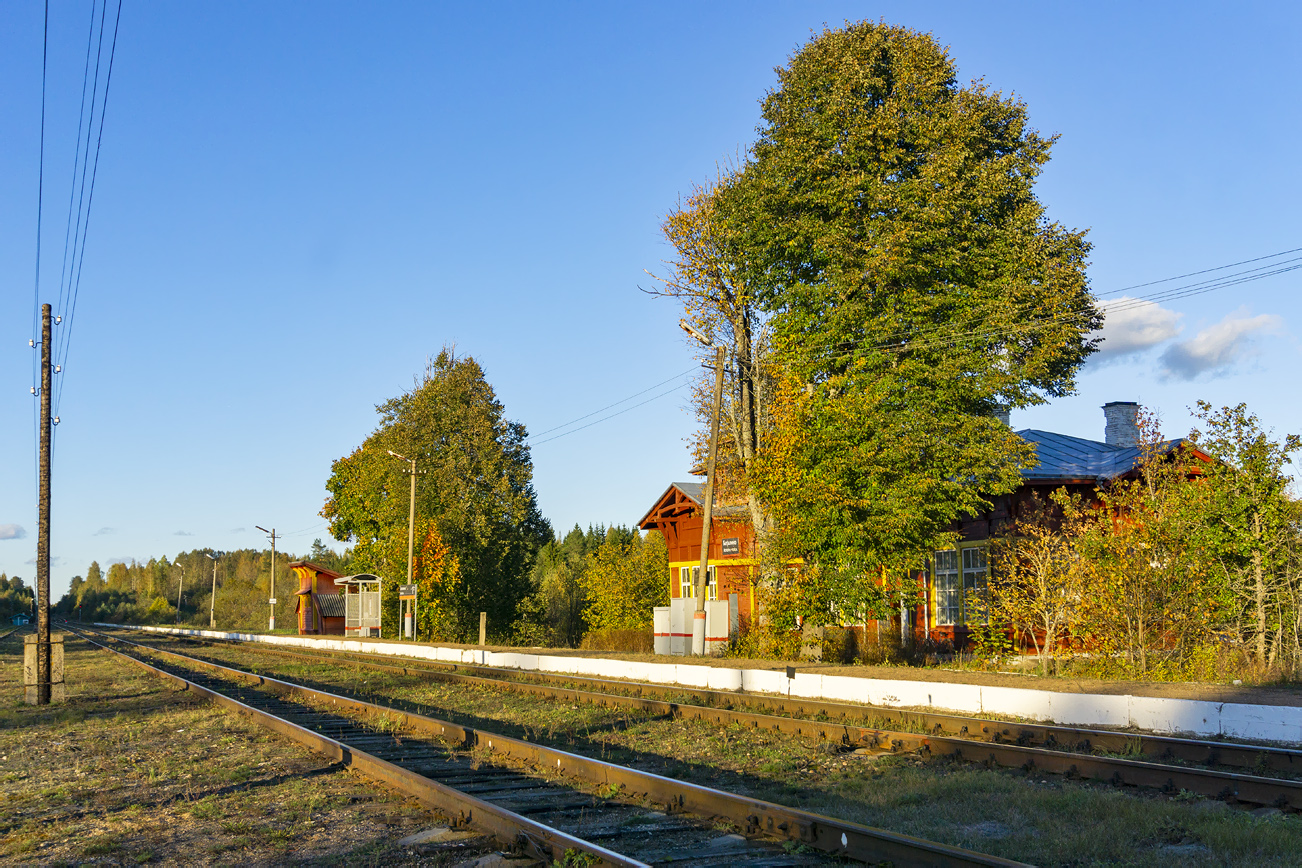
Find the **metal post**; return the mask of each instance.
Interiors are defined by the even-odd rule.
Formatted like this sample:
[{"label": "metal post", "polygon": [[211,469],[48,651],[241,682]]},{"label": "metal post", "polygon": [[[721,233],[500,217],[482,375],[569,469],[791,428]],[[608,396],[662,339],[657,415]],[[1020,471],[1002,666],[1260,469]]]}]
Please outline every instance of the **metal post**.
[{"label": "metal post", "polygon": [[[409,519],[407,571],[407,585],[413,584],[414,514],[416,499],[416,459],[412,458],[410,462],[410,471],[411,475]],[[416,637],[415,600],[412,600],[411,607],[412,627],[410,637],[414,642]]]},{"label": "metal post", "polygon": [[184,577],[184,566],[178,563],[177,566],[179,566],[181,570],[181,579],[178,588],[178,594],[176,620],[176,625],[180,623],[181,602]]},{"label": "metal post", "polygon": [[716,464],[718,433],[720,420],[725,358],[725,348],[718,345],[715,349],[715,386],[705,488],[703,493],[704,513],[701,541],[701,560],[696,585],[696,609],[693,622],[692,651],[693,655],[703,655],[705,651],[705,640],[706,614],[705,609],[709,559],[709,549],[713,507],[713,484]]},{"label": "metal post", "polygon": [[275,591],[276,542],[276,531],[274,527],[269,531],[261,526],[255,526],[257,529],[262,531],[270,537],[272,557],[271,564],[271,576],[269,592],[269,604],[270,608],[269,627],[269,631],[275,631],[275,609],[277,601]]},{"label": "metal post", "polygon": [[[411,475],[410,492],[409,521],[407,564],[407,585],[413,585],[414,515],[416,500],[416,489],[417,463],[415,458],[408,458],[392,450],[387,450],[388,454],[401,460],[409,462],[409,471]],[[411,610],[412,624],[411,639],[415,639],[416,629],[415,603],[413,599]]]},{"label": "metal post", "polygon": [[215,597],[217,573],[217,558],[205,553],[205,556],[210,558],[214,562],[213,570],[212,593],[210,599],[210,629],[215,629]]},{"label": "metal post", "polygon": [[37,705],[49,705],[51,698],[51,650],[49,600],[50,586],[51,444],[52,410],[51,406],[52,384],[52,307],[45,303],[42,308],[39,461],[38,529],[36,572],[37,576]]}]

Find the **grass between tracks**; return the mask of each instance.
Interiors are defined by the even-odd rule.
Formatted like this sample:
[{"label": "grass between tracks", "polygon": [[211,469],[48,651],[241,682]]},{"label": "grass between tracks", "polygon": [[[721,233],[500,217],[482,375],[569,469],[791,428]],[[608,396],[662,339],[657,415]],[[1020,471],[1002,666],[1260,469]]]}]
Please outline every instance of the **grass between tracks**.
[{"label": "grass between tracks", "polygon": [[401,837],[439,822],[417,804],[227,712],[173,688],[156,677],[69,636],[65,642],[69,701],[39,709],[21,703],[21,635],[0,643],[0,864],[221,864],[245,866],[295,864],[340,865],[449,864],[486,851],[484,841],[471,836],[441,852],[418,855],[396,846]]},{"label": "grass between tracks", "polygon": [[1153,791],[1123,789],[1013,770],[994,770],[942,760],[926,762],[914,757],[861,755],[819,742],[737,726],[723,728],[702,722],[648,717],[629,710],[560,702],[491,688],[470,687],[348,667],[296,663],[243,648],[205,648],[191,652],[245,666],[259,660],[262,669],[298,680],[386,698],[397,706],[666,775],[899,832],[1045,866],[1135,865],[1140,866],[1298,865],[1302,847],[1302,816],[1267,810],[1254,812],[1188,794],[1168,798]]}]

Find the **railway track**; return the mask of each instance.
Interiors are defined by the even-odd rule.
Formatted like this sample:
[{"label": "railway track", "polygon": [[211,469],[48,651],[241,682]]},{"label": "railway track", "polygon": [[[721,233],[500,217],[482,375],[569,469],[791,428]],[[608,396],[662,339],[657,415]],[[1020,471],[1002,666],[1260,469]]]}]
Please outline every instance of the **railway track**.
[{"label": "railway track", "polygon": [[[723,725],[739,724],[881,751],[914,751],[922,754],[1130,786],[1149,787],[1173,794],[1181,791],[1248,805],[1302,810],[1302,781],[1274,775],[1302,774],[1302,751],[1276,747],[1038,724],[1029,724],[829,702],[734,693],[573,676],[550,676],[484,667],[414,664],[406,661],[340,652],[302,652],[185,636],[184,642],[236,645],[258,653],[308,662],[350,665],[438,680],[508,689],[549,698],[635,708],[646,713],[705,720]],[[893,722],[908,729],[885,729],[879,722]],[[779,713],[761,713],[738,707],[742,705]],[[702,704],[680,701],[684,696]]]},{"label": "railway track", "polygon": [[[326,755],[419,799],[455,823],[476,828],[543,861],[568,859],[567,854],[585,854],[589,860],[608,865],[674,864],[768,866],[824,864],[829,857],[900,866],[1015,866],[1021,863],[843,821],[692,784],[231,667],[93,631],[76,631],[82,638]],[[720,836],[716,824],[723,820],[745,834]],[[782,845],[782,839],[800,844],[793,853]],[[646,802],[663,808],[648,812]]]}]

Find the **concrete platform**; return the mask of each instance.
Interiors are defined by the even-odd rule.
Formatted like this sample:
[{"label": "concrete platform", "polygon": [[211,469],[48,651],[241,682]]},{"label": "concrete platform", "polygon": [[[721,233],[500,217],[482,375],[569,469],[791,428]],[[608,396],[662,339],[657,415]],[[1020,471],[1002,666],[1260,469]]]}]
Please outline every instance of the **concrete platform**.
[{"label": "concrete platform", "polygon": [[1302,744],[1302,708],[1295,705],[1255,704],[1138,695],[1071,692],[947,682],[873,678],[799,671],[789,680],[784,671],[687,662],[656,662],[469,647],[336,638],[225,632],[183,628],[100,624],[104,626],[195,637],[266,643],[279,646],[380,654],[444,662],[689,686],[725,691],[742,691],[977,715],[1003,715],[1063,725],[1129,727],[1155,733],[1252,740],[1293,745]]}]

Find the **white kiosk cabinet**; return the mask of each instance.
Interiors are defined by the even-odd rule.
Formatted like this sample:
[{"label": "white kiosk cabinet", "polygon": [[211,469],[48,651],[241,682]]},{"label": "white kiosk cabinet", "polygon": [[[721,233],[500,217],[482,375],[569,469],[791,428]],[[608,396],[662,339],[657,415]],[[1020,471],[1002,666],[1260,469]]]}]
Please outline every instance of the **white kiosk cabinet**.
[{"label": "white kiosk cabinet", "polygon": [[334,583],[342,588],[345,601],[345,636],[377,638],[381,635],[381,578],[371,574],[359,574],[337,579]]}]

